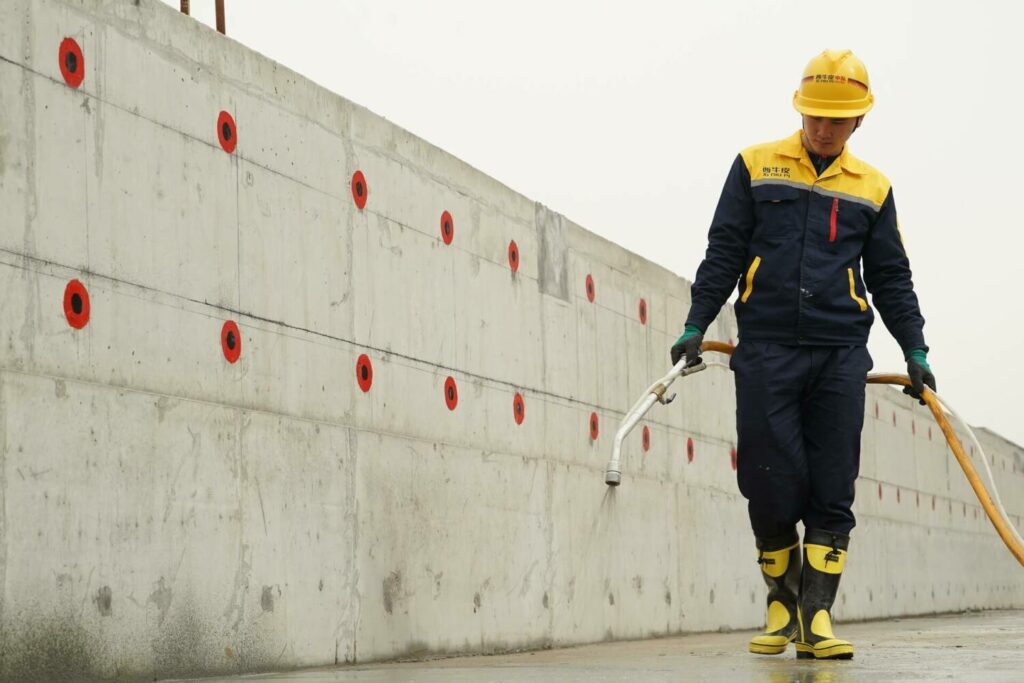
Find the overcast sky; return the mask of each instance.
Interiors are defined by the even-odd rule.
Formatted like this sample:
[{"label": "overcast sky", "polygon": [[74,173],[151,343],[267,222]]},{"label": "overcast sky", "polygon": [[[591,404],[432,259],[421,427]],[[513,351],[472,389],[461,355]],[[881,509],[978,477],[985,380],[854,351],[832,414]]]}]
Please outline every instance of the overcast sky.
[{"label": "overcast sky", "polygon": [[[1024,189],[1015,170],[1024,156],[1024,77],[1019,43],[1024,11],[1018,2],[811,1],[523,0],[508,2],[473,0],[227,0],[227,35],[392,121],[591,230],[691,280],[703,255],[708,225],[729,166],[741,147],[789,135],[800,126],[790,101],[806,61],[826,47],[850,47],[867,63],[877,104],[850,143],[851,150],[891,178],[926,323],[925,333],[940,392],[966,417],[1024,445],[1024,416],[1017,392],[1024,384]],[[901,352],[878,319],[869,344],[876,370],[906,372]],[[194,18],[212,26],[214,0],[192,0]]]}]

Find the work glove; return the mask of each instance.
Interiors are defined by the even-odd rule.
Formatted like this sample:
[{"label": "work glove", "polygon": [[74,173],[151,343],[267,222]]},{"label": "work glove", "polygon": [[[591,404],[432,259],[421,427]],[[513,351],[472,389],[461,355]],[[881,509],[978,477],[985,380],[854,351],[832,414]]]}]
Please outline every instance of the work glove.
[{"label": "work glove", "polygon": [[703,340],[703,334],[696,326],[687,324],[684,329],[684,332],[671,348],[670,354],[673,367],[678,363],[681,358],[685,356],[687,360],[686,367],[694,366],[701,362],[700,353]]},{"label": "work glove", "polygon": [[927,404],[921,397],[925,384],[935,393],[936,389],[936,380],[927,361],[925,349],[914,349],[907,357],[907,363],[908,375],[911,381],[911,386],[903,387],[903,393],[919,400],[921,405]]}]

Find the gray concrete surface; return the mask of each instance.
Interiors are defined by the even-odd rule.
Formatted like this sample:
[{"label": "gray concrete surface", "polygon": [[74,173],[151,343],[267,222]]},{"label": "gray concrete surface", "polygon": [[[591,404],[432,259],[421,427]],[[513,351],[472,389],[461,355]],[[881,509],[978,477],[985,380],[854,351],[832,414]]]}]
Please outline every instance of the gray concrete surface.
[{"label": "gray concrete surface", "polygon": [[204,683],[228,683],[244,681],[311,683],[478,683],[535,683],[577,681],[591,683],[697,681],[771,683],[875,683],[891,681],[954,681],[958,683],[1018,683],[1024,679],[1024,611],[994,611],[838,625],[837,634],[852,641],[857,649],[853,661],[821,662],[795,660],[792,647],[783,656],[767,657],[748,654],[744,647],[752,632],[702,634],[645,641],[619,642],[501,656],[481,656],[422,662],[349,667],[268,675],[206,679]]},{"label": "gray concrete surface", "polygon": [[[622,487],[609,491],[602,475],[617,424],[639,393],[662,373],[689,306],[689,282],[595,235],[423,140],[155,0],[2,0],[0,8],[0,611],[0,679],[15,681],[151,680],[155,677],[219,675],[397,658],[413,653],[493,652],[759,626],[764,617],[764,588],[734,470],[735,418],[732,375],[721,365],[679,383],[676,403],[653,410],[625,444]],[[871,387],[855,509],[858,522],[835,612],[840,621],[985,608],[1024,608],[1024,573],[998,540],[924,409],[897,391]],[[1020,447],[988,432],[981,435],[1015,525],[1024,513],[1024,456]],[[71,328],[63,310],[64,288],[75,278],[89,289],[92,317],[83,329]],[[64,81],[58,49],[67,37],[79,43],[84,77],[77,89]],[[240,327],[241,357],[231,364],[220,347],[225,320]],[[735,317],[728,306],[707,332],[708,339],[736,339]],[[221,147],[217,122],[222,110],[237,122],[233,151]],[[355,363],[365,353],[374,366],[372,389],[358,388]],[[365,174],[369,201],[359,209],[350,187],[355,171]],[[441,391],[449,375],[459,384],[459,405],[449,411]],[[439,217],[453,215],[454,241],[443,242]],[[679,226],[666,215],[666,229],[691,229],[701,246],[706,226]],[[525,421],[514,421],[513,396],[525,397]],[[507,253],[514,239],[521,255],[514,272]]]}]

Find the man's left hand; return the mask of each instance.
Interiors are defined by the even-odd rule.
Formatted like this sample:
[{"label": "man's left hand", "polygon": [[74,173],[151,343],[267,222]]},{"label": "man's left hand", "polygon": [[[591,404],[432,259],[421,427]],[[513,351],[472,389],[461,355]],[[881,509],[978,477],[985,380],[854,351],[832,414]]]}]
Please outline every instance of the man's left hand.
[{"label": "man's left hand", "polygon": [[911,385],[903,388],[903,392],[920,401],[921,406],[926,404],[921,395],[926,385],[932,392],[936,392],[936,380],[927,361],[926,352],[916,348],[907,357],[907,367]]}]

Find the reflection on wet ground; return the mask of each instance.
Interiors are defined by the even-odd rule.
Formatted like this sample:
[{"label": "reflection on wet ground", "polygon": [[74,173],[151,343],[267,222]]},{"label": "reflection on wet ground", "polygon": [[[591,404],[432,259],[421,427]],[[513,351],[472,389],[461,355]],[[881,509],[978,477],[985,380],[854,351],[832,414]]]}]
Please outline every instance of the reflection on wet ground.
[{"label": "reflection on wet ground", "polygon": [[1024,682],[1024,611],[999,611],[840,625],[839,633],[858,647],[854,661],[820,662],[796,660],[792,648],[784,655],[769,658],[746,653],[749,632],[703,634],[645,641],[611,643],[512,655],[466,657],[415,663],[365,665],[243,677],[203,679],[208,682],[246,681],[308,683],[419,683],[542,683],[567,682],[606,683],[632,681],[670,682],[691,681],[777,683],[845,683],[948,680],[959,683]]}]

